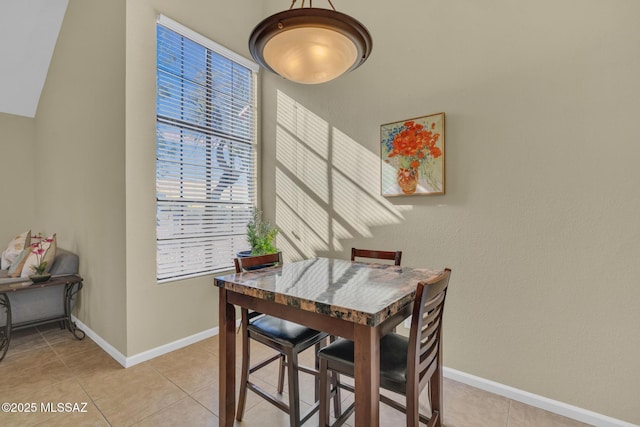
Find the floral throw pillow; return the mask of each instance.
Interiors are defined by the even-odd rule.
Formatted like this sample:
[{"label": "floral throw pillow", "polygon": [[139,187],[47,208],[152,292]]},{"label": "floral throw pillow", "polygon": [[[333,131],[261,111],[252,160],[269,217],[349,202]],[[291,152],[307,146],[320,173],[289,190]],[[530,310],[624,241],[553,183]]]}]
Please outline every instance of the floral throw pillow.
[{"label": "floral throw pillow", "polygon": [[11,265],[8,271],[8,276],[15,278],[20,277],[25,263],[28,257],[31,252],[31,247],[29,246],[24,249]]},{"label": "floral throw pillow", "polygon": [[4,270],[10,268],[11,265],[26,247],[29,247],[31,238],[31,234],[30,230],[17,236],[11,241],[6,249],[2,254],[0,265],[0,268]]}]

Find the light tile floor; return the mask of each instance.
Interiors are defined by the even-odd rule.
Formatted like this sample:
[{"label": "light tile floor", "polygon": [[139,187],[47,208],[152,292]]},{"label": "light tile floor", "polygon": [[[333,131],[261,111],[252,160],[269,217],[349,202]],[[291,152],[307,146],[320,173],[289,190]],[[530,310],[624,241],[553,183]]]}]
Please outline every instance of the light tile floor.
[{"label": "light tile floor", "polygon": [[[75,340],[71,334],[54,324],[15,332],[6,358],[0,364],[0,402],[10,402],[18,412],[0,412],[0,426],[218,426],[218,339],[214,337],[129,368],[125,370],[90,339]],[[453,381],[444,379],[444,423],[446,427],[584,427],[584,424],[553,414]],[[249,391],[245,418],[237,426],[288,426],[288,416]],[[255,381],[269,391],[275,390],[277,368],[275,364],[256,373]],[[381,426],[400,426],[404,424],[403,414],[381,404]],[[308,408],[313,399],[313,381],[311,376],[301,373],[301,389],[302,411]],[[268,349],[254,344],[253,354],[268,355]],[[313,353],[309,351],[300,358],[303,363],[312,364]],[[317,414],[304,425],[317,425]],[[353,399],[344,392],[345,406]]]}]

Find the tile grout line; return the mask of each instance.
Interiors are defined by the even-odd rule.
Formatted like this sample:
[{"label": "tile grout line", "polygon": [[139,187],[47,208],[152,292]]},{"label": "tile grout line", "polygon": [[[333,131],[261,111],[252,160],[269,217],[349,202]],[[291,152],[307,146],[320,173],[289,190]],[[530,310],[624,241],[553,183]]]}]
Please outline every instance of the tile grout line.
[{"label": "tile grout line", "polygon": [[[149,363],[150,368],[152,369],[166,380],[175,386],[186,395],[184,398],[178,400],[170,405],[168,406],[175,404],[184,399],[189,398],[194,401],[199,405],[203,407],[207,412],[211,413],[214,417],[218,418],[219,417],[215,414],[194,397],[191,393],[187,392],[185,389],[158,370],[153,364]],[[145,418],[156,414],[162,411],[167,408],[163,408],[149,415]],[[201,390],[199,389],[193,392],[195,393]]]},{"label": "tile grout line", "polygon": [[507,411],[507,416],[505,422],[505,427],[509,427],[510,414],[511,412],[513,401],[514,400],[510,399],[508,400],[509,404]]},{"label": "tile grout line", "polygon": [[58,352],[57,353],[51,344],[37,327],[36,328],[49,347],[50,347],[56,356],[61,362],[70,372],[73,378],[76,383],[82,390],[102,417],[105,422],[110,426],[112,426],[112,424],[105,415],[97,404],[93,398],[85,388],[79,378],[75,373],[69,366]]}]

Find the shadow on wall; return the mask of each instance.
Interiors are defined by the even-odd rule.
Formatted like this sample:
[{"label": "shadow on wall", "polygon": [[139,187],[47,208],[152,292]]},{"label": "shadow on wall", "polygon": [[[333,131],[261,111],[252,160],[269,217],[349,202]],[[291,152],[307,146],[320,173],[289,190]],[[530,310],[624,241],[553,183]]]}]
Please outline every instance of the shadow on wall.
[{"label": "shadow on wall", "polygon": [[403,211],[411,210],[412,206],[396,206],[380,196],[380,160],[377,156],[282,92],[278,90],[277,101],[276,155],[276,223],[282,231],[277,244],[289,259],[301,259],[314,257],[319,251],[339,251],[343,249],[339,240],[357,237],[372,237],[370,227],[401,223],[404,219]]}]

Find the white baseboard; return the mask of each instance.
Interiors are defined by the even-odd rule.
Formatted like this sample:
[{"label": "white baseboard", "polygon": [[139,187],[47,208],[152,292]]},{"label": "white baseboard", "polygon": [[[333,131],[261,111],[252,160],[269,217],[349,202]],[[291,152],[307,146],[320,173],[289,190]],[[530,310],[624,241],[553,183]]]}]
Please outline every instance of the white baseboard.
[{"label": "white baseboard", "polygon": [[100,347],[106,352],[115,360],[124,367],[126,368],[126,357],[121,353],[114,347],[106,341],[73,315],[72,314],[72,319],[76,324],[79,329],[80,329]]},{"label": "white baseboard", "polygon": [[445,377],[492,393],[498,395],[572,419],[598,427],[639,427],[639,426],[584,409],[508,386],[450,368],[444,367],[443,374]]},{"label": "white baseboard", "polygon": [[84,324],[72,315],[72,319],[76,322],[78,327],[82,330],[99,346],[120,364],[124,367],[127,368],[173,351],[187,346],[208,338],[218,335],[219,328],[215,327],[184,338],[172,342],[128,357],[124,355]]},{"label": "white baseboard", "polygon": [[126,365],[123,365],[127,368],[173,351],[187,346],[211,337],[219,334],[219,328],[215,327],[190,336],[172,342],[141,353],[126,358]]},{"label": "white baseboard", "polygon": [[[443,367],[443,375],[447,378],[535,407],[588,424],[598,427],[640,427],[640,426],[616,419],[581,408],[557,401],[463,372],[451,368]],[[81,330],[113,358],[124,367],[127,368],[216,335],[220,332],[217,326],[207,330],[129,357],[125,356],[75,317],[71,316]]]}]

